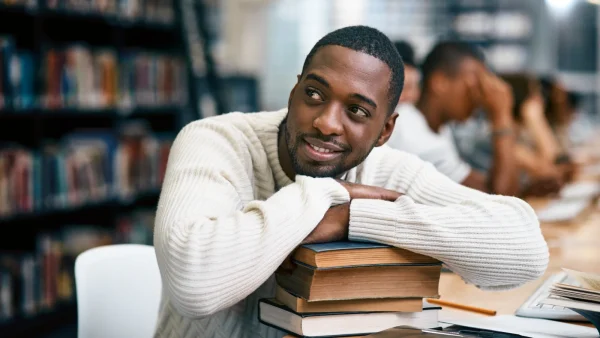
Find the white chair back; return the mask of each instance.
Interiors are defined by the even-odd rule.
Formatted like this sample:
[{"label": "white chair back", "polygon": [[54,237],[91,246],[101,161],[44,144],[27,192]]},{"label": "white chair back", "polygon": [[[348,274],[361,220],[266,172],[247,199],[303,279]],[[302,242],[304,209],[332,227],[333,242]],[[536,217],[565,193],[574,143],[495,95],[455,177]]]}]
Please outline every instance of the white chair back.
[{"label": "white chair back", "polygon": [[118,244],[92,248],[82,253],[76,258],[75,267],[75,274],[78,314],[78,338],[85,338],[149,338],[153,336],[158,315],[161,295],[161,279],[155,255],[154,247],[148,245],[130,244]]}]

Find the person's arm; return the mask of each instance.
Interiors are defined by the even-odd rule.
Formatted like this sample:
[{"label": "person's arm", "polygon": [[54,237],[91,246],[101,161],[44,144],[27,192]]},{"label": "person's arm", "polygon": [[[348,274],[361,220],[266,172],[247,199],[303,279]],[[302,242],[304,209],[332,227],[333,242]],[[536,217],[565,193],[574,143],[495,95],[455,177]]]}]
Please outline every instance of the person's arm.
[{"label": "person's arm", "polygon": [[525,171],[529,176],[534,178],[547,177],[558,177],[560,174],[555,165],[551,162],[540,156],[523,145],[517,144],[515,147],[515,154],[517,161],[518,167]]},{"label": "person's arm", "polygon": [[493,157],[490,171],[486,179],[486,175],[472,171],[462,183],[467,186],[485,192],[502,195],[515,196],[519,194],[518,168],[514,154],[515,148],[514,122],[512,116],[513,99],[509,86],[497,77],[491,74],[480,75],[478,84],[471,84],[471,92],[477,92],[487,112],[492,129]]},{"label": "person's arm", "polygon": [[507,289],[516,287],[541,276],[547,267],[549,255],[547,245],[541,233],[538,220],[532,208],[519,198],[486,194],[460,185],[438,172],[431,164],[424,162],[413,155],[389,149],[381,149],[373,166],[378,169],[371,183],[406,194],[393,202],[358,199],[352,200],[350,206],[349,239],[357,241],[372,241],[403,248],[438,259],[469,283],[483,289]]},{"label": "person's arm", "polygon": [[256,200],[258,192],[252,186],[269,186],[272,175],[266,167],[262,176],[250,177],[253,164],[248,150],[244,145],[251,142],[242,138],[239,134],[216,122],[192,123],[181,131],[173,144],[156,216],[154,242],[158,262],[165,291],[175,309],[184,316],[197,318],[207,316],[238,303],[252,293],[272,275],[281,263],[313,230],[331,206],[349,202],[349,192],[333,179],[298,176],[295,182],[281,189],[266,200]]},{"label": "person's arm", "polygon": [[521,113],[523,124],[527,132],[530,134],[534,141],[537,155],[545,160],[546,162],[553,163],[560,153],[560,147],[544,114],[544,109],[543,102],[540,102],[540,98],[533,97],[524,102]]}]

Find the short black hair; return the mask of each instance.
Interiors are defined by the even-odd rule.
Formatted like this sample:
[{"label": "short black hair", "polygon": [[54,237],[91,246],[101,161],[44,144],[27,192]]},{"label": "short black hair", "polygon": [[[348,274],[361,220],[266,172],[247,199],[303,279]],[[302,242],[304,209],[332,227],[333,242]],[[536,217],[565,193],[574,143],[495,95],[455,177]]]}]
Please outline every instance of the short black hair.
[{"label": "short black hair", "polygon": [[483,52],[479,49],[465,42],[457,41],[443,41],[437,43],[425,58],[421,68],[424,85],[434,72],[441,71],[448,75],[455,75],[459,65],[465,58],[473,58],[485,64],[485,58]]},{"label": "short black hair", "polygon": [[384,62],[390,68],[391,76],[388,95],[389,97],[389,109],[388,114],[392,113],[396,107],[404,85],[404,66],[402,58],[388,37],[377,29],[360,25],[358,26],[351,26],[338,29],[327,34],[316,43],[306,57],[302,70],[302,75],[310,63],[313,57],[320,48],[325,46],[334,45],[340,46],[370,55]]},{"label": "short black hair", "polygon": [[408,42],[403,40],[399,40],[401,41],[396,41],[395,40],[394,45],[396,49],[400,55],[405,65],[408,65],[413,67],[418,68],[415,58],[415,54],[413,46]]}]

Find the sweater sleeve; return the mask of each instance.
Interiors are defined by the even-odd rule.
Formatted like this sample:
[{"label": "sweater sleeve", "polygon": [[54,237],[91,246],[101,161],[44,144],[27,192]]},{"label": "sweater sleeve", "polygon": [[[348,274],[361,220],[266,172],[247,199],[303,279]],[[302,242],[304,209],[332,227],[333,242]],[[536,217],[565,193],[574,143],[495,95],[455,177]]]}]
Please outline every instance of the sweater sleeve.
[{"label": "sweater sleeve", "polygon": [[386,163],[380,162],[376,178],[382,186],[406,193],[394,202],[375,200],[355,200],[351,201],[349,237],[353,240],[379,242],[403,248],[438,259],[467,282],[483,289],[496,290],[513,288],[540,277],[546,269],[549,258],[548,247],[542,235],[536,215],[530,206],[518,198],[486,194],[463,186],[442,175],[430,164],[422,161],[412,155],[392,150],[385,153]]},{"label": "sweater sleeve", "polygon": [[298,176],[295,182],[281,189],[266,200],[253,200],[254,194],[252,171],[253,162],[248,147],[240,146],[244,142],[238,134],[222,126],[208,126],[194,123],[182,129],[173,144],[157,211],[155,224],[154,243],[164,288],[174,307],[181,315],[194,318],[204,317],[236,304],[253,292],[270,277],[282,262],[316,226],[330,206],[349,202],[348,192],[333,179]]}]

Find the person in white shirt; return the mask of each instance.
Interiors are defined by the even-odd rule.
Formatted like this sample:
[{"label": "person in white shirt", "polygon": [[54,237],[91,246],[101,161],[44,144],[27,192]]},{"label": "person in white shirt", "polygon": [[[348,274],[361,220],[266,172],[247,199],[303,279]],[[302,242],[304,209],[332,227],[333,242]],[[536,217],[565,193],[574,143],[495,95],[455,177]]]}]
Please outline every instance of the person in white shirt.
[{"label": "person in white shirt", "polygon": [[[515,135],[512,111],[514,102],[511,89],[506,83],[486,69],[483,56],[477,50],[462,42],[447,42],[439,42],[426,57],[421,68],[423,78],[421,96],[414,106],[400,103],[397,108],[398,117],[391,137],[387,144],[393,148],[409,152],[417,155],[424,160],[432,163],[441,172],[453,180],[466,186],[488,193],[516,196],[520,193],[518,170],[514,154],[515,146]],[[492,132],[494,155],[490,172],[484,173],[473,169],[460,158],[448,125],[452,122],[465,122],[479,107],[484,109],[492,126]]]},{"label": "person in white shirt", "polygon": [[414,50],[411,44],[406,41],[396,41],[394,45],[401,56],[404,66],[404,86],[400,97],[399,102],[404,103],[411,103],[413,104],[417,102],[419,98],[421,89],[420,86],[420,79],[421,75],[415,59]]},{"label": "person in white shirt", "polygon": [[380,31],[364,26],[352,26],[333,31],[318,41],[307,57],[297,82],[290,94],[287,108],[272,112],[232,113],[192,122],[181,130],[173,144],[156,214],[154,244],[164,289],[155,337],[252,338],[281,337],[285,334],[258,321],[258,299],[275,295],[275,272],[300,244],[344,240],[377,242],[403,248],[438,259],[467,282],[485,290],[503,290],[517,287],[542,275],[547,267],[549,254],[534,211],[522,200],[512,197],[489,195],[457,184],[414,155],[385,146],[397,116],[394,112],[403,84],[402,61],[390,40]]}]

